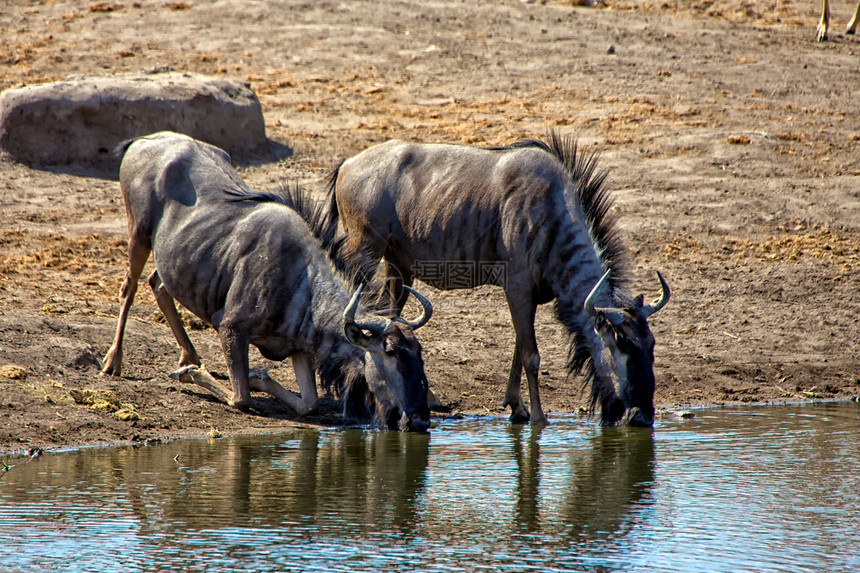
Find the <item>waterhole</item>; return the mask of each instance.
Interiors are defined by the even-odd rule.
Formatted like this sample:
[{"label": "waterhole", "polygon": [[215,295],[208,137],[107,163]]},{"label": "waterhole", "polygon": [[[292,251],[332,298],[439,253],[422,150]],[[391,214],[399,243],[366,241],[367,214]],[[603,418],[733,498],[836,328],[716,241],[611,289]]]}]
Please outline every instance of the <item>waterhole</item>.
[{"label": "waterhole", "polygon": [[509,424],[504,418],[474,417],[440,420],[429,435],[358,429],[300,430],[268,435],[177,442],[141,447],[97,448],[6,460],[15,465],[0,477],[0,563],[5,571],[220,571],[224,572],[315,571],[725,571],[860,572],[860,407],[856,402],[700,410],[693,419],[662,419],[651,430],[598,427],[592,419],[558,416],[543,430]]}]

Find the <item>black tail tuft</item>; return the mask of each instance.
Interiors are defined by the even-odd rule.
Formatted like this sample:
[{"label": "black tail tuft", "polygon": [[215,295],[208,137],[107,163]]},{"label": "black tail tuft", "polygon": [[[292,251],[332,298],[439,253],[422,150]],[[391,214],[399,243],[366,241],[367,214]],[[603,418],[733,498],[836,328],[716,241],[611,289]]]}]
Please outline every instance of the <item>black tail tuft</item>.
[{"label": "black tail tuft", "polygon": [[328,178],[327,193],[329,204],[327,216],[328,216],[328,225],[336,227],[339,221],[339,212],[337,204],[336,191],[335,193],[340,169],[343,163],[341,161],[329,175]]}]

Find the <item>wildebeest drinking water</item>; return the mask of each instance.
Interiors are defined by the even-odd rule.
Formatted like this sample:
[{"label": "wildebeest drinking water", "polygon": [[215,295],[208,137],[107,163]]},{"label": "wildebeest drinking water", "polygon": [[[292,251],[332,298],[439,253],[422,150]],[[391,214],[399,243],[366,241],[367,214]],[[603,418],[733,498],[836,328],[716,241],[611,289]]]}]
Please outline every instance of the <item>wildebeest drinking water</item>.
[{"label": "wildebeest drinking water", "polygon": [[[504,403],[511,407],[511,420],[542,424],[547,421],[540,403],[538,380],[540,362],[534,328],[536,306],[554,300],[556,314],[572,338],[568,367],[571,372],[584,372],[591,385],[591,408],[601,407],[602,424],[652,425],[654,412],[653,336],[646,319],[669,302],[669,288],[658,272],[663,294],[650,305],[625,293],[627,258],[610,209],[612,201],[604,187],[606,172],[596,171],[596,155],[578,156],[575,140],[552,132],[548,142],[525,140],[500,149],[393,141],[377,145],[342,163],[332,176],[330,218],[339,218],[348,234],[348,248],[361,248],[386,261],[396,307],[401,310],[407,296],[402,287],[417,278],[441,289],[467,288],[486,283],[503,286],[517,338]],[[528,379],[531,415],[522,400],[519,388],[523,366]]]},{"label": "wildebeest drinking water", "polygon": [[[129,234],[129,269],[120,292],[121,306],[115,339],[105,359],[104,373],[120,375],[124,326],[145,264],[152,251],[156,269],[148,279],[159,305],[181,348],[180,366],[189,367],[202,363],[181,323],[173,299],[216,328],[228,366],[232,393],[205,371],[192,371],[192,381],[205,386],[235,407],[244,408],[251,405],[251,385],[284,400],[301,415],[316,409],[318,400],[314,369],[320,372],[321,382],[343,400],[346,417],[370,417],[392,428],[424,430],[428,428],[427,385],[419,343],[413,333],[431,317],[432,305],[416,293],[424,308],[420,317],[412,322],[370,314],[360,302],[361,286],[353,295],[349,278],[338,272],[304,219],[274,194],[251,192],[230,165],[228,155],[218,148],[175,133],[161,132],[128,143],[120,170],[120,183],[127,210]],[[291,356],[301,394],[299,398],[266,376],[249,375],[249,345],[254,344],[266,358],[279,361]]]}]

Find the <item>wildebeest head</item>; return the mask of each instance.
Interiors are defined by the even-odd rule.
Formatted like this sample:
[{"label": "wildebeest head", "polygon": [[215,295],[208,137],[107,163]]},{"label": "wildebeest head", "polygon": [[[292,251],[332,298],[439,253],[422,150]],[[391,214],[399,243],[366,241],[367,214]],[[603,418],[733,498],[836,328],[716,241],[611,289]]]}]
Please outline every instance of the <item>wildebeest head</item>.
[{"label": "wildebeest head", "polygon": [[422,313],[417,319],[410,321],[398,317],[393,320],[377,317],[371,322],[357,322],[355,316],[362,290],[361,285],[354,294],[344,314],[344,333],[350,343],[363,349],[365,353],[362,375],[370,393],[368,406],[375,420],[391,429],[425,431],[429,428],[428,383],[425,373],[420,343],[413,333],[430,319],[433,307],[426,298],[409,288],[422,305]]},{"label": "wildebeest head", "polygon": [[624,308],[596,307],[594,301],[597,293],[611,271],[606,272],[584,301],[584,309],[593,320],[593,328],[600,340],[601,348],[593,354],[594,375],[592,397],[594,403],[600,402],[602,423],[608,425],[620,424],[649,427],[653,425],[655,380],[653,369],[655,340],[647,322],[647,318],[662,308],[670,299],[670,289],[661,274],[657,273],[662,289],[660,297],[646,306],[643,301],[644,297],[640,295]]}]

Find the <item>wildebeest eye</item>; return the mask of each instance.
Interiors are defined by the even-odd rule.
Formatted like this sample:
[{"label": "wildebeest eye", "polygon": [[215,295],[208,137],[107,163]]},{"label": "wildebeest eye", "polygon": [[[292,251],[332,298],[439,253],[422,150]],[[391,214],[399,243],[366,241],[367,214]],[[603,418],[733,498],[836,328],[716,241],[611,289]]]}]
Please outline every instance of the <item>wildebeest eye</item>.
[{"label": "wildebeest eye", "polygon": [[614,331],[616,344],[619,350],[626,351],[630,351],[635,346],[634,342],[623,333],[618,331]]}]

